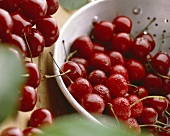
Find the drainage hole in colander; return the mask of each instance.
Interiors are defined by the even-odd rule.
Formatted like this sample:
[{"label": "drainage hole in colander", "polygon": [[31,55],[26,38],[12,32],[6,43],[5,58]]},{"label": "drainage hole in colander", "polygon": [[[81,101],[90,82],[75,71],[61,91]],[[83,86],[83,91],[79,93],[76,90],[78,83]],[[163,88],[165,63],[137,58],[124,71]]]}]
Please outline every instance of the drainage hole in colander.
[{"label": "drainage hole in colander", "polygon": [[167,19],[165,19],[165,23],[168,23],[169,20]]}]

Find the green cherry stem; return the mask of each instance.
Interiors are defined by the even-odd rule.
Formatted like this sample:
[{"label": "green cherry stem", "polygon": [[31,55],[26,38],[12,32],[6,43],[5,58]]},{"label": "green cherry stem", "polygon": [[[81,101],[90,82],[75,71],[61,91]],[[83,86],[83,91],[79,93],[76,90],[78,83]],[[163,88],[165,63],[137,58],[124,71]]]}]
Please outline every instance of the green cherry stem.
[{"label": "green cherry stem", "polygon": [[66,57],[66,62],[69,61],[69,60],[73,55],[77,53],[77,50],[76,50],[72,52]]},{"label": "green cherry stem", "polygon": [[154,124],[145,124],[143,125],[138,125],[141,127],[150,127],[148,126],[152,127],[156,127],[161,129],[165,131],[168,131],[161,126]]},{"label": "green cherry stem", "polygon": [[170,114],[166,109],[165,112],[169,117],[170,115]]}]

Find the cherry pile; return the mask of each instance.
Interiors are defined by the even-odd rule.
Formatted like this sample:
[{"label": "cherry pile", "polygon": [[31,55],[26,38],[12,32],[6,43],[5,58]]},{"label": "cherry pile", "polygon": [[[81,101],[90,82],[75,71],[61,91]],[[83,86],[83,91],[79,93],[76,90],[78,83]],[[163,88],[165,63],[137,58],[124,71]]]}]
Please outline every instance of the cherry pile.
[{"label": "cherry pile", "polygon": [[119,122],[123,122],[130,128],[134,130],[138,133],[141,133],[141,130],[146,129],[150,132],[156,135],[168,134],[170,130],[168,123],[168,118],[170,110],[170,77],[168,74],[170,67],[170,56],[165,52],[161,51],[161,50],[154,54],[150,53],[155,49],[156,44],[151,34],[145,31],[141,32],[138,36],[134,37],[131,35],[132,23],[131,19],[126,16],[117,16],[112,21],[104,20],[98,21],[94,23],[90,35],[82,35],[76,38],[71,45],[70,50],[70,55],[66,59],[65,63],[61,65],[60,70],[62,78],[69,91],[76,100],[89,112],[93,114],[104,114],[112,116]]},{"label": "cherry pile", "polygon": [[[25,62],[25,67],[26,71],[25,75],[20,75],[26,78],[26,82],[23,86],[19,91],[18,110],[22,112],[27,112],[31,111],[35,108],[38,98],[38,94],[36,90],[39,85],[41,81],[41,74],[36,64],[32,60],[37,57],[41,55],[46,47],[52,46],[57,39],[58,39],[59,33],[58,25],[52,15],[56,13],[59,7],[59,0],[1,0],[0,3],[0,43],[5,43],[10,45],[16,49],[16,51],[21,53],[21,57]],[[1,135],[3,136],[10,135],[8,136],[14,135],[18,136],[23,135],[25,136],[30,135],[33,133],[38,133],[41,131],[37,128],[41,125],[46,124],[52,124],[53,118],[50,112],[46,109],[36,109],[32,114],[30,118],[30,122],[28,128],[22,132],[19,128],[14,127],[5,129]]]}]

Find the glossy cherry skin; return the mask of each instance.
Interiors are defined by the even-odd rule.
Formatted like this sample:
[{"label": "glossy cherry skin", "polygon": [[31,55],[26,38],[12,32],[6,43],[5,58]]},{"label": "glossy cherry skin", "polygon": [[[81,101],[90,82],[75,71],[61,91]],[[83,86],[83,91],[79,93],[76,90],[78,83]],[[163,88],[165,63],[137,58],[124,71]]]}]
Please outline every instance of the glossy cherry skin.
[{"label": "glossy cherry skin", "polygon": [[142,98],[148,96],[148,92],[146,88],[142,86],[138,86],[138,87],[133,89],[128,93],[136,95],[140,98]]},{"label": "glossy cherry skin", "polygon": [[126,67],[128,72],[129,78],[130,81],[135,82],[141,81],[144,77],[145,75],[145,69],[142,63],[139,61],[135,59],[130,59],[126,60]]},{"label": "glossy cherry skin", "polygon": [[60,70],[60,72],[61,74],[68,71],[69,69],[70,71],[70,72],[65,74],[65,75],[62,76],[62,78],[64,82],[67,87],[71,84],[71,81],[67,78],[69,77],[73,82],[78,78],[83,76],[82,73],[81,69],[76,62],[70,61],[69,61],[65,62],[65,63],[61,65]]},{"label": "glossy cherry skin", "polygon": [[111,97],[114,98],[112,97],[117,97],[124,96],[128,91],[128,85],[126,79],[120,74],[114,74],[112,75],[107,79],[106,84],[106,88],[107,86],[110,91]]},{"label": "glossy cherry skin", "polygon": [[24,34],[27,35],[29,34],[32,26],[31,22],[22,14],[18,12],[14,12],[16,13],[11,13],[11,15],[13,22],[14,26],[13,24],[13,33],[21,37],[24,37]]},{"label": "glossy cherry skin", "polygon": [[15,127],[10,127],[5,129],[1,132],[1,136],[24,136],[22,132],[19,128]]},{"label": "glossy cherry skin", "polygon": [[53,45],[57,40],[59,36],[59,32],[60,34],[59,29],[55,36],[49,37],[44,37],[45,39],[45,47],[49,47]]},{"label": "glossy cherry skin", "polygon": [[132,45],[133,41],[132,43],[132,39],[130,35],[130,34],[122,32],[117,34],[113,37],[112,42],[112,47],[114,50],[124,54],[125,53],[127,53],[130,49]]},{"label": "glossy cherry skin", "polygon": [[36,64],[28,61],[26,61],[25,65],[27,72],[29,75],[28,79],[27,80],[26,85],[33,86],[31,87],[37,88],[39,86],[41,79],[41,75],[39,70]]},{"label": "glossy cherry skin", "polygon": [[154,109],[150,107],[144,107],[143,111],[141,115],[138,119],[139,124],[153,124],[157,121],[158,115],[158,114],[155,109]]},{"label": "glossy cherry skin", "polygon": [[130,18],[126,16],[118,16],[115,18],[114,19],[112,23],[116,26],[115,30],[116,28],[115,33],[123,32],[128,33],[130,34],[132,27],[132,22]]},{"label": "glossy cherry skin", "polygon": [[38,128],[45,125],[52,125],[53,123],[53,117],[52,113],[48,110],[43,108],[39,108],[39,109],[34,110],[31,115],[30,118],[29,123],[31,127],[36,127]]},{"label": "glossy cherry skin", "polygon": [[28,18],[34,20],[34,19],[38,19],[46,15],[47,11],[47,4],[46,0],[36,1],[38,0],[28,0],[30,1],[26,0],[22,0],[21,3],[20,7],[24,15]]},{"label": "glossy cherry skin", "polygon": [[49,15],[52,15],[57,12],[57,11],[59,7],[59,0],[46,0],[47,2],[48,8],[47,9],[47,13],[45,14]]},{"label": "glossy cherry skin", "polygon": [[29,49],[27,49],[27,57],[29,57],[30,59],[32,53],[32,57],[34,58],[39,56],[44,50],[45,44],[45,40],[43,36],[36,28],[32,28],[30,33],[27,35],[26,39],[28,43],[29,48],[30,46],[31,53],[30,53]]},{"label": "glossy cherry skin", "polygon": [[168,73],[170,66],[170,58],[168,54],[164,52],[159,52],[155,54],[152,59],[151,63],[154,70],[160,74],[166,75]]},{"label": "glossy cherry skin", "polygon": [[105,46],[101,44],[97,43],[93,43],[94,47],[94,52],[99,52],[106,53],[107,50]]},{"label": "glossy cherry skin", "polygon": [[102,114],[105,108],[105,103],[103,99],[97,94],[88,94],[84,96],[83,96],[80,103],[88,112],[95,114]]},{"label": "glossy cherry skin", "polygon": [[76,52],[75,56],[82,57],[86,59],[88,59],[92,54],[94,50],[94,46],[92,42],[92,41],[89,36],[85,35],[82,36],[78,37],[73,41],[73,42],[70,49],[70,52],[77,51],[77,54]]},{"label": "glossy cherry skin", "polygon": [[36,104],[38,96],[37,97],[37,93],[33,87],[29,86],[24,86],[24,87],[21,92],[21,97],[19,99],[19,110],[23,112],[27,112],[33,110]]},{"label": "glossy cherry skin", "polygon": [[77,63],[80,68],[82,72],[82,77],[87,78],[88,72],[84,65],[80,63]]},{"label": "glossy cherry skin", "polygon": [[111,102],[113,110],[115,114],[119,119],[124,120],[128,119],[131,115],[130,103],[129,102],[125,97],[117,97],[113,99],[112,100]]},{"label": "glossy cherry skin", "polygon": [[167,114],[166,116],[165,112],[162,112],[164,113],[158,114],[158,119],[157,120],[165,124],[168,124],[168,119],[169,121]]},{"label": "glossy cherry skin", "polygon": [[75,82],[71,84],[68,88],[68,90],[77,101],[80,102],[81,98],[85,95],[92,93],[93,88],[91,84],[87,79],[80,77],[74,81]]},{"label": "glossy cherry skin", "polygon": [[101,70],[96,69],[96,70],[93,71],[89,73],[88,78],[88,79],[93,86],[96,85],[101,84],[105,85],[107,78],[106,74]]},{"label": "glossy cherry skin", "polygon": [[103,43],[110,42],[112,39],[115,29],[115,25],[113,24],[109,21],[103,20],[105,21],[101,21],[97,23],[96,23],[92,31],[92,34],[95,40]]},{"label": "glossy cherry skin", "polygon": [[76,62],[76,63],[84,65],[84,66],[87,70],[88,66],[88,61],[86,59],[78,57],[73,57],[69,60],[75,62]]},{"label": "glossy cherry skin", "polygon": [[0,28],[0,38],[4,38],[9,36],[12,32],[13,28],[13,23],[12,19],[10,15],[6,10],[2,9],[0,9],[0,25],[1,23]]},{"label": "glossy cherry skin", "polygon": [[34,136],[39,134],[43,134],[42,130],[41,130],[37,128],[32,127],[28,127],[24,129],[23,132],[24,136]]},{"label": "glossy cherry skin", "polygon": [[[162,89],[163,93],[167,95],[170,94],[170,79],[165,79],[163,77],[162,82]],[[168,76],[169,78],[170,78],[170,76]]]},{"label": "glossy cherry skin", "polygon": [[9,12],[14,12],[18,10],[19,9],[21,0],[1,0],[0,3],[0,8],[2,8],[8,11]]}]

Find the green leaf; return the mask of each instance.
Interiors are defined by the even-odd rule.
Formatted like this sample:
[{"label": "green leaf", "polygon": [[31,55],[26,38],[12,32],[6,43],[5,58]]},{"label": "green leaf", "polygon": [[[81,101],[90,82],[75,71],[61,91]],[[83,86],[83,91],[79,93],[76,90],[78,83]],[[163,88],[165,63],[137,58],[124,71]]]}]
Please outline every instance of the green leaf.
[{"label": "green leaf", "polygon": [[88,3],[88,0],[60,0],[60,2],[61,6],[67,10],[73,10],[78,9]]},{"label": "green leaf", "polygon": [[0,123],[10,115],[13,114],[16,109],[18,97],[18,92],[21,86],[24,82],[25,81],[22,76],[25,71],[23,62],[19,55],[19,54],[15,53],[17,52],[17,50],[13,48],[8,46],[9,45],[3,44],[1,42],[0,47],[0,108],[1,106],[0,115]]}]

